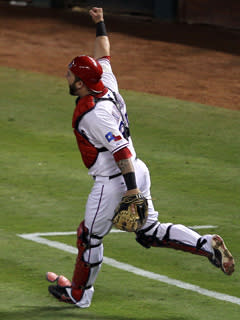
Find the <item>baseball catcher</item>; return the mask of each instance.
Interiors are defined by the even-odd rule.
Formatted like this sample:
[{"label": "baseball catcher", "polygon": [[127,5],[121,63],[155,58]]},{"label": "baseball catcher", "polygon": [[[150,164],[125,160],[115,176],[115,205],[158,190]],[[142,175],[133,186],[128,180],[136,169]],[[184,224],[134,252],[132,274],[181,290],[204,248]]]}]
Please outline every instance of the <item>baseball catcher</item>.
[{"label": "baseball catcher", "polygon": [[77,246],[78,252],[71,282],[65,277],[51,272],[47,273],[47,280],[51,282],[48,288],[51,295],[62,302],[73,304],[80,308],[88,308],[91,304],[94,291],[94,285],[103,261],[103,239],[110,231],[113,225],[122,230],[135,233],[137,242],[145,248],[158,247],[170,248],[187,252],[208,258],[212,264],[230,276],[234,271],[234,259],[220,236],[207,234],[202,236],[193,230],[181,224],[163,223],[158,221],[158,213],[155,209],[150,193],[151,181],[149,171],[145,163],[137,156],[131,136],[127,108],[123,98],[119,92],[118,84],[111,67],[110,44],[104,21],[102,8],[93,7],[89,12],[96,27],[96,36],[94,46],[94,58],[84,55],[77,56],[69,63],[66,75],[70,94],[77,97],[72,120],[72,127],[82,159],[93,181],[93,185],[86,204],[84,218],[77,230]]}]

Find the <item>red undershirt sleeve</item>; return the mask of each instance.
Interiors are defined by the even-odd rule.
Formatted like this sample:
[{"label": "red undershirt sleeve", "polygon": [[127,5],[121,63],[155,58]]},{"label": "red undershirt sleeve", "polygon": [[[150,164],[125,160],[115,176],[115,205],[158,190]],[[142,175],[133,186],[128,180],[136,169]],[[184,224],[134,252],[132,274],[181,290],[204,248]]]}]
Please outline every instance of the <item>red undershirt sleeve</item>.
[{"label": "red undershirt sleeve", "polygon": [[103,56],[99,58],[96,60],[106,59],[110,61],[111,60],[111,56]]},{"label": "red undershirt sleeve", "polygon": [[116,162],[121,161],[119,160],[127,159],[131,158],[132,154],[130,150],[126,147],[123,148],[113,154],[114,157]]}]

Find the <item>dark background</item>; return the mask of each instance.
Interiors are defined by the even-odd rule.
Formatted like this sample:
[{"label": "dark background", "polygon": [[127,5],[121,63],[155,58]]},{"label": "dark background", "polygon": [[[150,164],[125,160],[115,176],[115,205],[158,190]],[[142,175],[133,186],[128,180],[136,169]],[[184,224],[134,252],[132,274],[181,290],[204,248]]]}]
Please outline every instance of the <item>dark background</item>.
[{"label": "dark background", "polygon": [[72,7],[88,8],[94,6],[102,7],[114,13],[118,12],[123,14],[136,15],[166,21],[174,21],[192,24],[205,24],[240,29],[240,0],[113,0],[92,1],[90,0],[19,0],[14,1],[4,0],[0,1],[0,3],[19,5],[27,4],[29,6],[45,8],[74,8]]}]

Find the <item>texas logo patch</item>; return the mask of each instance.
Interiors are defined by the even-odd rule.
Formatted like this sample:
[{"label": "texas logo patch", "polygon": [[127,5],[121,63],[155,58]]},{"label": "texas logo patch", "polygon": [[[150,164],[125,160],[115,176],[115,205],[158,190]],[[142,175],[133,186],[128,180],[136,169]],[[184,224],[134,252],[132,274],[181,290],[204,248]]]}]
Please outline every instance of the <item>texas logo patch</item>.
[{"label": "texas logo patch", "polygon": [[112,140],[117,141],[121,140],[122,138],[120,135],[116,136],[111,132],[108,132],[105,136],[108,142],[111,142]]}]

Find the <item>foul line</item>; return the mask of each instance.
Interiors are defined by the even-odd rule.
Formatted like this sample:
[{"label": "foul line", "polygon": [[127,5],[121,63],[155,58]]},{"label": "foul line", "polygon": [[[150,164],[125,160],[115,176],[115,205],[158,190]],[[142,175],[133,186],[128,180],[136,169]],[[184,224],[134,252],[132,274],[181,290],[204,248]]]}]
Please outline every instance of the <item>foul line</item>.
[{"label": "foul line", "polygon": [[[152,272],[147,271],[133,266],[129,264],[123,263],[111,258],[104,257],[103,262],[108,265],[128,272],[153,280],[159,281],[166,284],[176,286],[176,287],[191,291],[196,292],[202,295],[217,299],[222,301],[229,302],[235,304],[240,305],[240,298],[208,290],[195,285],[190,284],[185,282],[174,279]],[[75,232],[48,232],[46,233],[17,234],[20,237],[29,240],[55,248],[59,249],[68,253],[77,254],[78,252],[77,248],[65,244],[57,241],[53,241],[48,239],[42,238],[42,236],[49,236],[68,235],[72,235],[77,233]]]},{"label": "foul line", "polygon": [[[69,232],[44,232],[38,233],[24,234],[20,235],[22,234],[17,235],[21,237],[23,236],[27,236],[29,235],[36,236],[53,236],[70,235],[75,235],[76,233],[76,231],[71,231]],[[198,229],[211,229],[211,228],[215,229],[219,226],[209,225],[198,225],[193,226],[188,226],[189,228],[197,230]],[[118,229],[111,229],[110,233],[125,233],[125,231],[122,231]]]}]

